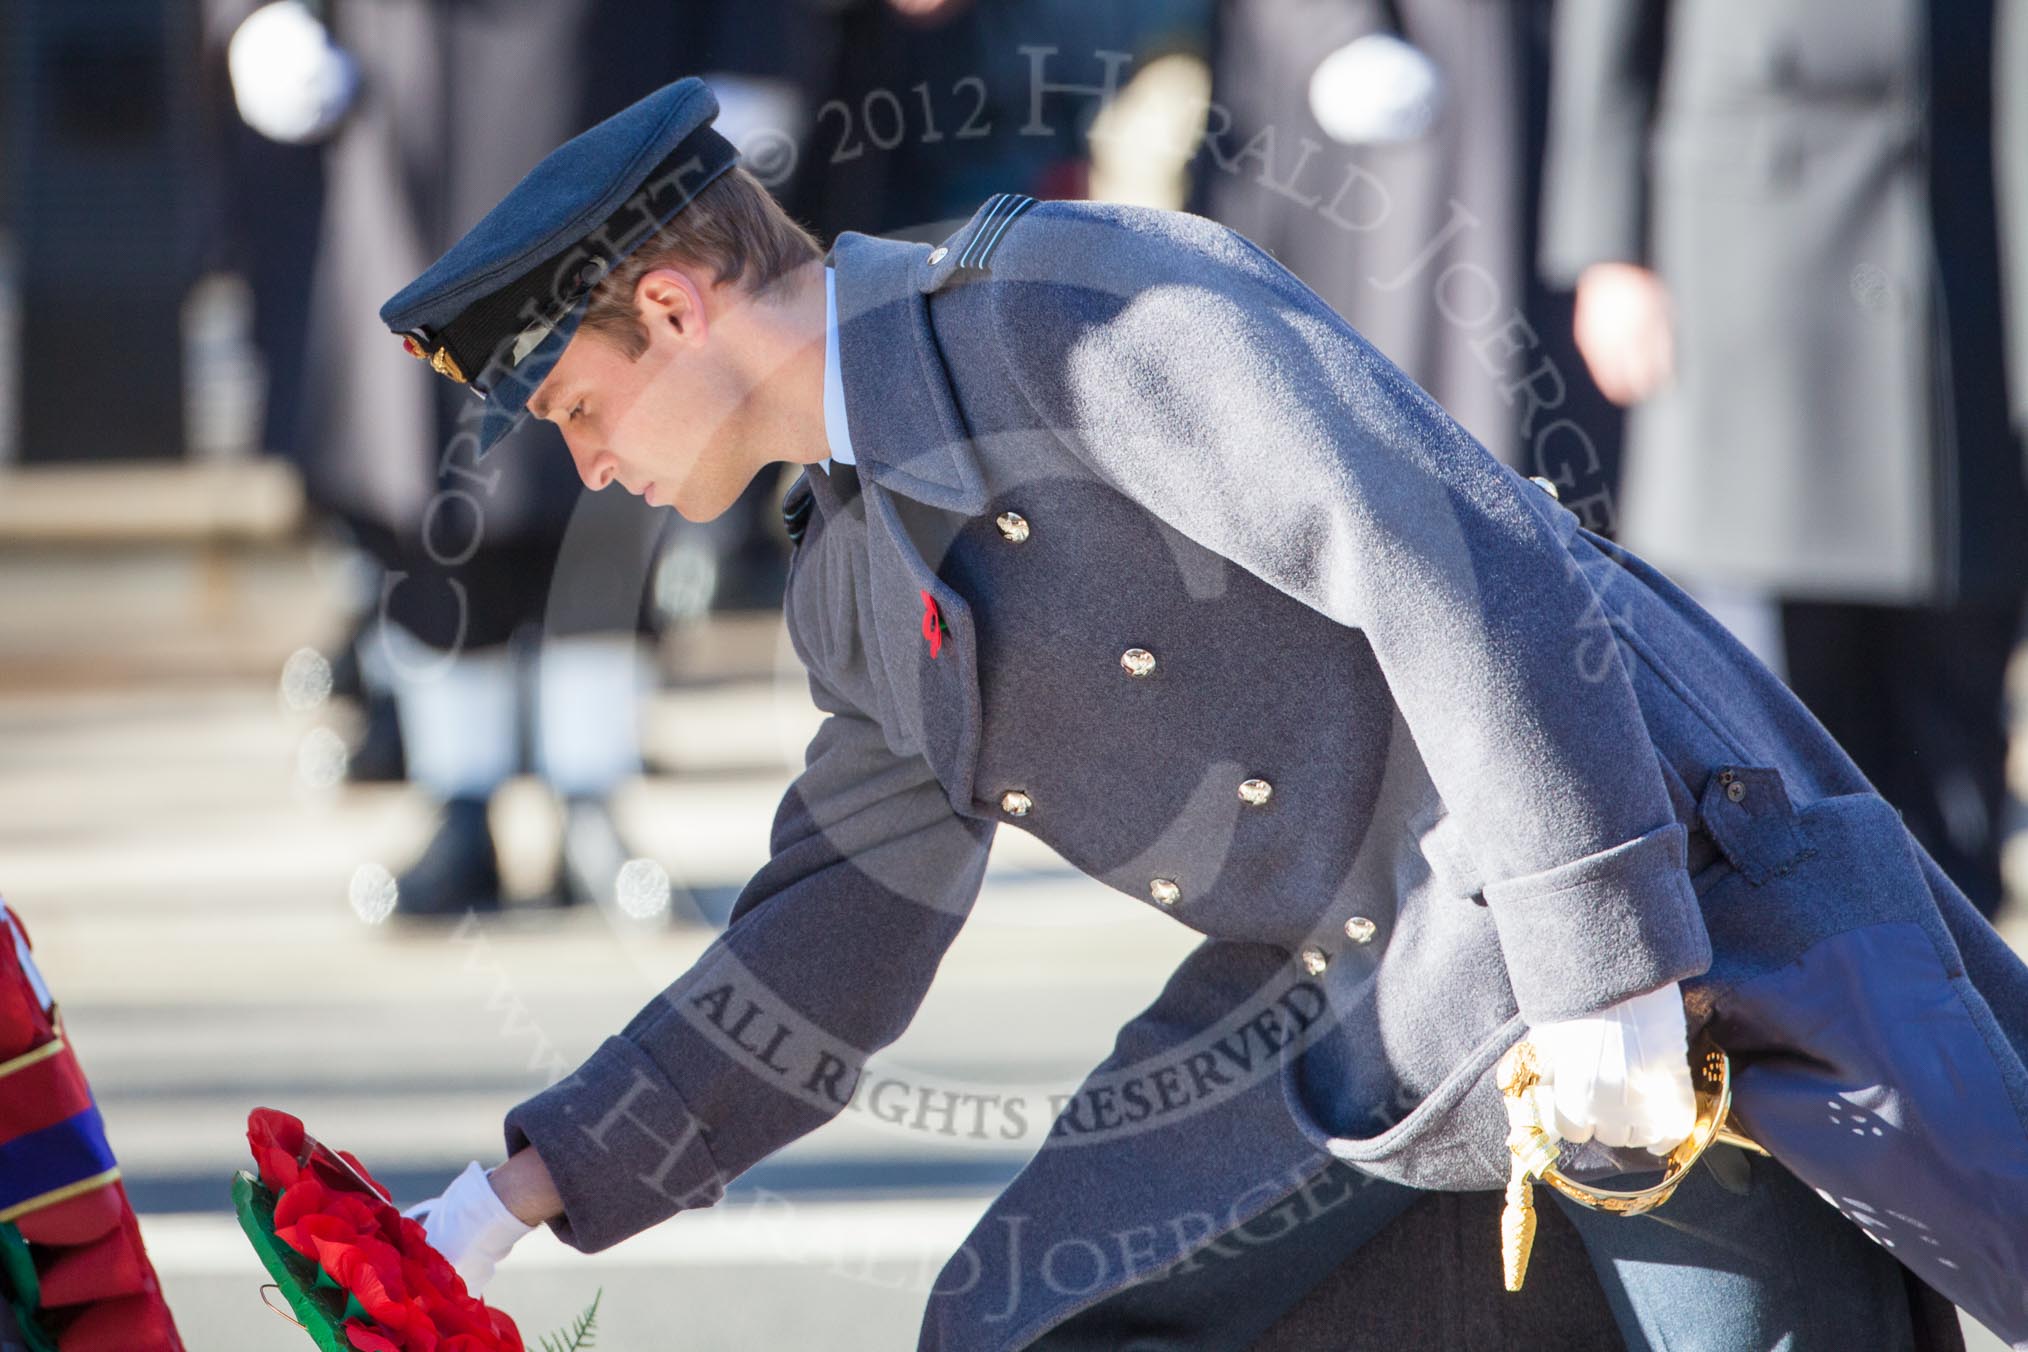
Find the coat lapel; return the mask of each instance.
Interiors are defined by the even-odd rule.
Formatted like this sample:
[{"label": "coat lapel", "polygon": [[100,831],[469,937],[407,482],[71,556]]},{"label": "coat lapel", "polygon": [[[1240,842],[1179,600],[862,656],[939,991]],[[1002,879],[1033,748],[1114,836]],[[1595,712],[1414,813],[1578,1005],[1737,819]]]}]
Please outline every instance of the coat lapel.
[{"label": "coat lapel", "polygon": [[924,504],[969,517],[983,510],[989,495],[929,325],[926,289],[931,282],[925,246],[847,233],[840,236],[833,250],[841,354],[854,456],[877,483]]},{"label": "coat lapel", "polygon": [[[927,758],[958,812],[972,813],[972,781],[979,736],[980,704],[973,619],[969,603],[938,576],[948,513],[962,520],[980,513],[990,499],[929,327],[922,246],[847,233],[834,246],[840,350],[852,447],[865,500],[870,588],[869,656],[892,693],[898,726],[888,735]],[[945,631],[934,652],[925,633],[925,593],[934,601]]]}]

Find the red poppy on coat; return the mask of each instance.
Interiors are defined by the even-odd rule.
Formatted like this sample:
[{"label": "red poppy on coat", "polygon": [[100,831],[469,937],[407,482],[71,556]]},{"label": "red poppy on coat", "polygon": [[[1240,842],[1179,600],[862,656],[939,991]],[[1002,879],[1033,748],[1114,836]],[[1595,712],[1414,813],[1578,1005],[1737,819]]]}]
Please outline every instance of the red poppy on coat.
[{"label": "red poppy on coat", "polygon": [[924,604],[922,631],[924,638],[928,641],[932,658],[938,657],[944,636],[948,633],[948,626],[941,616],[936,600],[928,590],[922,590],[920,594]]}]

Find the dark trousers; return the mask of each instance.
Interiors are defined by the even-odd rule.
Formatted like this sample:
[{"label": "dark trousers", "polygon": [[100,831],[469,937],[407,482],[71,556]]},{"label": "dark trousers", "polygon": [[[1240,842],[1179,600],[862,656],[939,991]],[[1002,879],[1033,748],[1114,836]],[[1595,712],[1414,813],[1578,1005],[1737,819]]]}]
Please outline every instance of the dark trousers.
[{"label": "dark trousers", "polygon": [[2000,855],[2006,818],[2004,679],[2006,666],[2019,638],[2022,604],[2016,599],[1936,608],[1788,601],[1780,609],[1789,685],[1845,749],[1883,797],[1901,811],[1910,830],[1985,916],[1992,917],[2002,898]]},{"label": "dark trousers", "polygon": [[1331,1186],[1315,1187],[1300,1217],[1273,1210],[1197,1255],[1086,1310],[1030,1345],[1030,1352],[1396,1352],[1403,1348],[1440,1348],[1448,1352],[1597,1352],[1602,1349],[1732,1352],[1752,1348],[1943,1352],[1963,1347],[1951,1307],[1907,1277],[1898,1262],[1774,1161],[1719,1147],[1715,1167],[1699,1165],[1669,1202],[1648,1216],[1620,1217],[1579,1207],[1538,1188],[1538,1235],[1524,1291],[1505,1293],[1500,1277],[1498,1193],[1423,1193],[1374,1181],[1334,1162]]},{"label": "dark trousers", "polygon": [[1426,1193],[1384,1183],[1334,1161],[1319,1183],[1192,1256],[1078,1314],[1029,1346],[1028,1352],[1289,1352],[1299,1349],[1498,1349],[1617,1348],[1618,1334],[1576,1232],[1544,1195],[1538,1199],[1538,1232],[1528,1281],[1520,1294],[1502,1290],[1498,1237],[1501,1196],[1495,1193]]}]

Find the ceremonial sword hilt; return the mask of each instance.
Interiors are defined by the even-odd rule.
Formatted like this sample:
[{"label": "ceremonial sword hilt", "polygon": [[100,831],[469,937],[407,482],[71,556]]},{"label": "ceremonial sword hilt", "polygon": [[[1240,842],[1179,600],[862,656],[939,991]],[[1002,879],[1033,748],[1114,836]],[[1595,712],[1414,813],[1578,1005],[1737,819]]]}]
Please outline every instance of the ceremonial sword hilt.
[{"label": "ceremonial sword hilt", "polygon": [[1669,1200],[1688,1172],[1713,1144],[1729,1144],[1764,1154],[1768,1152],[1730,1124],[1731,1078],[1729,1058],[1707,1034],[1701,1034],[1688,1053],[1698,1112],[1691,1133],[1662,1159],[1663,1179],[1648,1188],[1632,1191],[1599,1188],[1568,1177],[1557,1170],[1558,1141],[1541,1120],[1532,1090],[1542,1082],[1541,1066],[1535,1048],[1524,1039],[1508,1051],[1496,1066],[1496,1083],[1505,1099],[1509,1120],[1508,1147],[1515,1160],[1501,1220],[1503,1272],[1507,1291],[1522,1289],[1535,1232],[1531,1179],[1538,1178],[1568,1198],[1590,1208],[1630,1216],[1653,1210]]}]

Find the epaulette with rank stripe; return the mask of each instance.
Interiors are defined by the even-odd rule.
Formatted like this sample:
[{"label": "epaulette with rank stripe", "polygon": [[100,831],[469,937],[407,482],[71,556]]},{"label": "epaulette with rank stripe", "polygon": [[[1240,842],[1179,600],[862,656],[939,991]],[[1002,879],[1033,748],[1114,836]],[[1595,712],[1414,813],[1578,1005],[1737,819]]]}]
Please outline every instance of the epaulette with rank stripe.
[{"label": "epaulette with rank stripe", "polygon": [[982,272],[988,270],[992,255],[1015,220],[1036,203],[1036,199],[1019,193],[1000,193],[990,199],[967,225],[929,255],[931,265],[946,264],[951,272],[963,271]]},{"label": "epaulette with rank stripe", "polygon": [[997,248],[1007,229],[1020,215],[1035,204],[1036,199],[1022,194],[1002,194],[991,203],[981,217],[979,224],[961,252],[958,267],[987,270],[993,251]]}]

